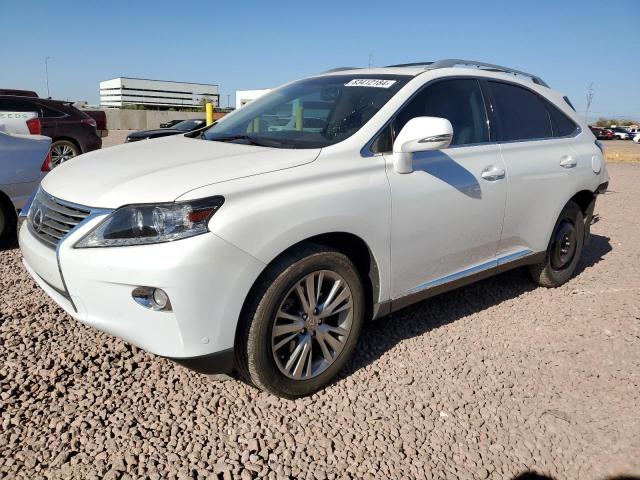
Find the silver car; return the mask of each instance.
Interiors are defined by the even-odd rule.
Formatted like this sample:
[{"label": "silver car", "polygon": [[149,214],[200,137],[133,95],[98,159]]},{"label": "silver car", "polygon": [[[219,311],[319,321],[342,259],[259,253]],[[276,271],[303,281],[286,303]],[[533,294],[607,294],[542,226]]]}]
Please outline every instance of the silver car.
[{"label": "silver car", "polygon": [[16,213],[20,211],[26,201],[36,189],[43,177],[51,168],[51,163],[49,152],[51,141],[49,137],[37,135],[13,135],[0,132],[0,241],[5,240],[15,229],[17,218]]}]

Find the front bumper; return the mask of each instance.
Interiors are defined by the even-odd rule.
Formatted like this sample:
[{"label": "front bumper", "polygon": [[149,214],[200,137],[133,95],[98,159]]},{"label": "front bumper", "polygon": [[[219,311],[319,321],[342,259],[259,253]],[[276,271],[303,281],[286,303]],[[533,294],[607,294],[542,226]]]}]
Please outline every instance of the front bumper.
[{"label": "front bumper", "polygon": [[[99,217],[91,219],[70,232],[60,243],[55,251],[34,237],[25,221],[20,230],[19,241],[26,269],[47,294],[76,320],[121,338],[152,353],[171,358],[181,364],[203,364],[197,358],[233,349],[237,321],[247,293],[265,265],[248,254],[211,233],[162,244],[124,247],[75,249],[71,246],[103,218]],[[131,294],[138,285],[162,288],[170,296],[172,311],[167,312],[150,310],[135,302]]]}]

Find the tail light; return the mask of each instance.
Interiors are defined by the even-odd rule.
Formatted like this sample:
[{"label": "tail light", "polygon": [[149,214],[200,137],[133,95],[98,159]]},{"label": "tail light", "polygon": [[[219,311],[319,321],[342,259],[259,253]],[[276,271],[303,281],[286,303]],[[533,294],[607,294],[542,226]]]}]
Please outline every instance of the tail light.
[{"label": "tail light", "polygon": [[41,167],[41,171],[44,172],[48,172],[52,170],[53,166],[51,158],[51,154],[50,151],[48,151],[43,163]]},{"label": "tail light", "polygon": [[95,119],[91,118],[84,118],[86,119],[81,119],[81,123],[87,124],[95,128],[97,127],[97,124]]},{"label": "tail light", "polygon": [[39,118],[31,118],[26,121],[26,124],[28,128],[30,134],[35,135],[40,135],[41,133],[41,124]]}]

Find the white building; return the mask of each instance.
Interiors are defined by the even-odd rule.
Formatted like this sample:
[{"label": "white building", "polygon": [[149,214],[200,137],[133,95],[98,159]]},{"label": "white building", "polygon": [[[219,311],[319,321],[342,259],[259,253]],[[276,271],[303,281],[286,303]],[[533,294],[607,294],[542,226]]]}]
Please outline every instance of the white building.
[{"label": "white building", "polygon": [[238,109],[255,99],[269,92],[272,89],[263,89],[259,90],[251,90],[237,91],[235,96],[236,100],[236,109]]},{"label": "white building", "polygon": [[219,106],[219,85],[166,81],[121,77],[100,82],[100,107],[122,107],[126,105],[142,105],[162,109],[200,107],[203,96],[209,98],[215,106]]}]

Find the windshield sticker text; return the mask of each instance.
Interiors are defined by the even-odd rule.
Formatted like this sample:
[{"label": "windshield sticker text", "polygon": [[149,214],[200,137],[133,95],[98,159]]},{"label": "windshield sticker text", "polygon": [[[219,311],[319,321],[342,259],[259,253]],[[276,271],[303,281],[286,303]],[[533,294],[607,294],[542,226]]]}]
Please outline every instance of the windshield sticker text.
[{"label": "windshield sticker text", "polygon": [[396,80],[368,79],[354,79],[345,84],[346,87],[362,87],[387,88],[391,87],[392,85],[396,83]]}]

